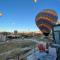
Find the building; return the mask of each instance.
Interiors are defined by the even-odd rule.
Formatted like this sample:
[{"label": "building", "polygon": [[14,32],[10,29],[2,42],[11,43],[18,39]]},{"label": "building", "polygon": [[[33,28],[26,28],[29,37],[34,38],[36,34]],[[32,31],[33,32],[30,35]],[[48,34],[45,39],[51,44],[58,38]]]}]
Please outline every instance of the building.
[{"label": "building", "polygon": [[4,35],[0,33],[0,42],[6,41],[6,35]]}]

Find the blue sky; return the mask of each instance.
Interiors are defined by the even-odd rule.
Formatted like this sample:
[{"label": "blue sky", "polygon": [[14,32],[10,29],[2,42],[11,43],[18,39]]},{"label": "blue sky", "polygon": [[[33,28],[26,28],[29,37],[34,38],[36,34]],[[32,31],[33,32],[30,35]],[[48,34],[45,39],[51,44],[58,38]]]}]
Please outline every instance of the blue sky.
[{"label": "blue sky", "polygon": [[52,9],[56,11],[58,15],[58,20],[60,20],[60,16],[59,18],[60,14],[60,0],[37,0],[36,4],[35,2],[34,4],[33,0],[0,0],[0,12],[4,14],[1,16],[0,17],[0,31],[12,31],[16,30],[21,31],[38,31],[39,30],[35,23],[35,17],[38,12],[43,10],[44,9]]}]

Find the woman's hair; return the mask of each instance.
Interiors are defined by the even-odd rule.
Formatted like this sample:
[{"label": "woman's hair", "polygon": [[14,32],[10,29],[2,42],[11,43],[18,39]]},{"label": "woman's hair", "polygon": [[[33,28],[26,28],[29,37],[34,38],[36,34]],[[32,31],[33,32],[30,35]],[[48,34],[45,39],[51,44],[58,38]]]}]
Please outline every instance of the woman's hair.
[{"label": "woman's hair", "polygon": [[37,46],[40,52],[41,51],[45,51],[45,46],[42,44],[38,44]]}]

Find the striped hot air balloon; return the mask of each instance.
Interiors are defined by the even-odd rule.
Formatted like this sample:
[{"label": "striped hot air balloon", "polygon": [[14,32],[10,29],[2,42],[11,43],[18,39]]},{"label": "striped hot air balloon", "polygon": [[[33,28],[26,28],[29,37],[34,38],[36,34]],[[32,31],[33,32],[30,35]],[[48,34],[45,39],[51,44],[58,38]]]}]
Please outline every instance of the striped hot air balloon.
[{"label": "striped hot air balloon", "polygon": [[48,9],[46,9],[38,13],[35,19],[36,23],[36,24],[41,31],[42,31],[45,36],[48,36],[52,28],[52,26],[56,24],[58,18],[57,14],[54,10]]}]

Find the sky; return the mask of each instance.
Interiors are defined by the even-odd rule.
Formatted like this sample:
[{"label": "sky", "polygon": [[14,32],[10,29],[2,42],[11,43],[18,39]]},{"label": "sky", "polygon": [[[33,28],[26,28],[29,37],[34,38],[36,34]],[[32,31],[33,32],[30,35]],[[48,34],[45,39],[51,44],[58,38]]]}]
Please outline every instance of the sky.
[{"label": "sky", "polygon": [[15,30],[22,31],[39,31],[39,30],[35,23],[35,18],[38,12],[42,11],[44,9],[52,9],[56,11],[58,15],[58,20],[60,20],[60,16],[59,18],[60,14],[60,0],[37,0],[37,1],[35,4],[33,0],[0,0],[0,31],[10,31],[10,32]]}]

